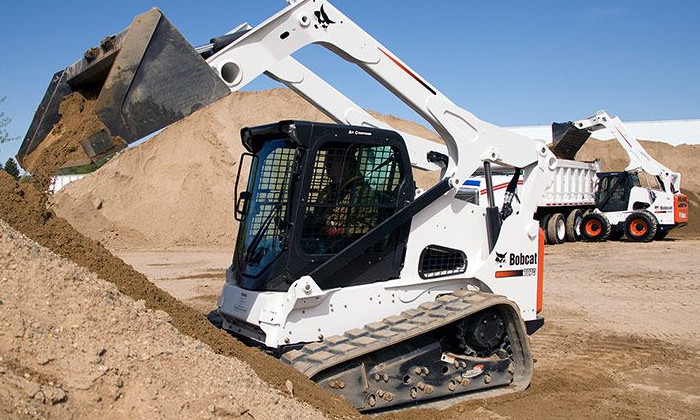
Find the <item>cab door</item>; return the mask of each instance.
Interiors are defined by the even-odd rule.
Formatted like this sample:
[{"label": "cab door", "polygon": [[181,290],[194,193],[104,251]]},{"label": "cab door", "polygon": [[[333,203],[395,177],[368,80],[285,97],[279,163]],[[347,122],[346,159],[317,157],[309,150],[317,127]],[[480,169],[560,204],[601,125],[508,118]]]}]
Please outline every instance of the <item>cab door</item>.
[{"label": "cab door", "polygon": [[608,173],[599,173],[598,189],[596,193],[596,207],[603,212],[626,211],[628,207],[630,192],[633,185],[632,180],[629,173],[625,172],[610,172]]}]

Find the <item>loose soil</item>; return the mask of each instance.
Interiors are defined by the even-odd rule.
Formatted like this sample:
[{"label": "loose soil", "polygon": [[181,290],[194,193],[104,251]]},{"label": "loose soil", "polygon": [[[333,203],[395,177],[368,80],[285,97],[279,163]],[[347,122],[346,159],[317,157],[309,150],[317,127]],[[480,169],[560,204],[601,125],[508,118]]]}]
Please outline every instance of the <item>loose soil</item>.
[{"label": "loose soil", "polygon": [[212,326],[203,314],[185,305],[149,281],[146,277],[113,255],[99,243],[78,233],[66,220],[56,216],[52,211],[45,209],[43,195],[36,190],[33,183],[19,183],[3,171],[0,175],[0,218],[14,228],[53,252],[70,260],[94,273],[100,278],[116,285],[120,292],[137,300],[144,300],[146,309],[165,311],[171,318],[172,325],[182,333],[207,344],[215,353],[240,359],[249,364],[262,379],[278,390],[285,391],[287,379],[293,382],[296,397],[332,416],[353,416],[357,413],[345,402],[319,388],[298,372],[256,349],[244,345],[223,331]]},{"label": "loose soil", "polygon": [[[100,121],[95,113],[98,91],[73,92],[63,100],[59,107],[60,118],[41,144],[31,153],[24,158],[22,165],[25,170],[34,173],[53,174],[58,168],[90,164],[90,159],[85,153],[79,142],[102,130],[109,135],[109,131],[104,124]],[[121,137],[112,137],[113,144],[123,147],[127,145]]]},{"label": "loose soil", "polygon": [[161,310],[147,310],[143,300],[135,301],[119,292],[116,286],[41,247],[0,220],[0,326],[0,418],[290,418],[309,419],[322,418],[322,413],[289,397],[289,391],[277,392],[262,382],[249,366],[237,359],[217,355],[201,342],[181,334],[173,326],[171,316]]}]

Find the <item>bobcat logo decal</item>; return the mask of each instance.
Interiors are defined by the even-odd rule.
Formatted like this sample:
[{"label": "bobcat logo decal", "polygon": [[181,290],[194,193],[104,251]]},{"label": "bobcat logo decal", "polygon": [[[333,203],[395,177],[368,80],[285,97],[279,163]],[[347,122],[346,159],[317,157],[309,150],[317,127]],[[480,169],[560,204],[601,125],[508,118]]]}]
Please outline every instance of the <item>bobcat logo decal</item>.
[{"label": "bobcat logo decal", "polygon": [[[322,5],[320,9],[320,10],[314,12],[314,14],[318,20],[318,22],[323,29],[327,28],[330,24],[334,24],[335,22],[331,20],[327,14],[324,10],[323,5]],[[319,27],[319,25],[314,25],[315,29]]]},{"label": "bobcat logo decal", "polygon": [[507,252],[502,254],[497,252],[496,251],[496,255],[495,262],[500,263],[504,263],[507,255]]}]

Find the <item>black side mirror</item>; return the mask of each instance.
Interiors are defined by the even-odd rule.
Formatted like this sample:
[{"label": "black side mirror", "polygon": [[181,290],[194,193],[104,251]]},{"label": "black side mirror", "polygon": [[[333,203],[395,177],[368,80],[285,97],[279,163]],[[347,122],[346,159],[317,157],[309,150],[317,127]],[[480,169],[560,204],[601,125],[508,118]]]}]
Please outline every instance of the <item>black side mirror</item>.
[{"label": "black side mirror", "polygon": [[244,162],[247,158],[251,160],[251,169],[255,159],[255,155],[246,152],[242,154],[239,163],[235,185],[234,190],[235,203],[234,210],[234,218],[239,222],[243,220],[248,211],[248,204],[252,195],[250,191],[243,191],[239,193],[239,183],[241,175],[241,170],[244,165]]}]

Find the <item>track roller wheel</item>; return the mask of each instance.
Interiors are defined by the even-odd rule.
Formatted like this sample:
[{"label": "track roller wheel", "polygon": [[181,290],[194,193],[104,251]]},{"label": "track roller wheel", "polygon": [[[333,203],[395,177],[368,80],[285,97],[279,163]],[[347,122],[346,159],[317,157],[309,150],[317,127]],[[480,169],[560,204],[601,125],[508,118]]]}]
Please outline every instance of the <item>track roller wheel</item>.
[{"label": "track roller wheel", "polygon": [[635,211],[628,216],[625,221],[625,233],[629,241],[636,242],[649,242],[653,240],[656,235],[658,227],[658,222],[655,216],[647,211]]},{"label": "track roller wheel", "polygon": [[570,242],[575,242],[581,240],[581,228],[583,213],[580,209],[573,209],[568,215],[566,219],[566,240]]},{"label": "track roller wheel", "polygon": [[605,215],[596,212],[592,212],[583,216],[582,221],[582,227],[581,231],[583,240],[589,242],[603,242],[608,238],[611,232],[611,224]]},{"label": "track roller wheel", "polygon": [[546,235],[549,244],[560,244],[564,242],[566,238],[566,225],[564,217],[561,213],[554,213],[549,218],[547,222]]}]

